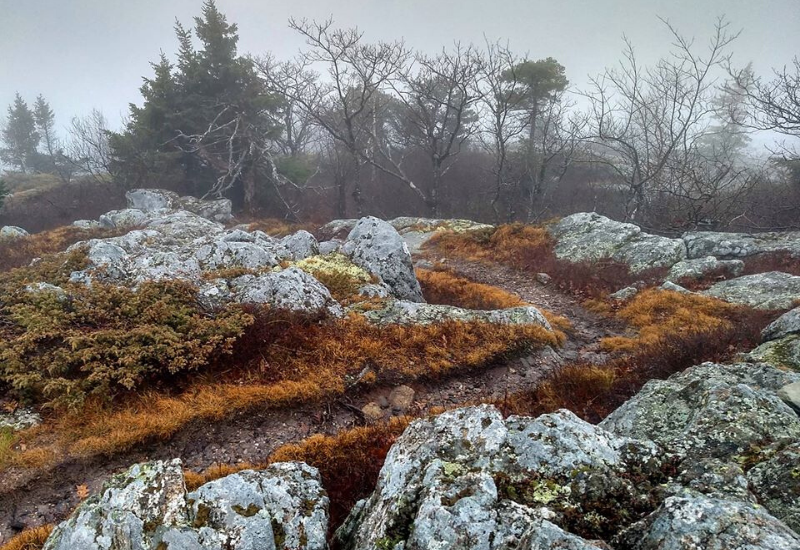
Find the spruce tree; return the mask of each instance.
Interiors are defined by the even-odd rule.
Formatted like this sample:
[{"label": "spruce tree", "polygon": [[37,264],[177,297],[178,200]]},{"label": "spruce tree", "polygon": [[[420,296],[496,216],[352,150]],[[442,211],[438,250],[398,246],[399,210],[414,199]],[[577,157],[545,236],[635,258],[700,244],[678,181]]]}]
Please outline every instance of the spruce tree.
[{"label": "spruce tree", "polygon": [[13,104],[8,107],[8,117],[5,126],[2,130],[2,140],[4,147],[0,149],[0,159],[24,173],[29,171],[34,161],[40,137],[36,129],[34,114],[19,94],[17,93]]}]

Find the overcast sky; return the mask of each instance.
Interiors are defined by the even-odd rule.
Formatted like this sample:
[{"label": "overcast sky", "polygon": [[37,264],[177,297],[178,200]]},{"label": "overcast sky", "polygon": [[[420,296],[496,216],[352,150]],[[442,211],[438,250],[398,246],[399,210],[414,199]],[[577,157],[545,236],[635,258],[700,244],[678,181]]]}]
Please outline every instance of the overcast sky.
[{"label": "overcast sky", "polygon": [[[513,49],[537,59],[552,55],[565,66],[569,80],[578,87],[584,84],[588,74],[595,74],[618,61],[625,33],[643,57],[653,59],[668,49],[670,36],[657,16],[665,17],[685,34],[706,42],[717,17],[724,14],[742,34],[732,47],[738,65],[752,61],[757,72],[766,73],[772,66],[782,66],[800,53],[800,0],[328,0],[217,0],[218,7],[239,26],[240,52],[259,54],[270,51],[280,58],[291,57],[303,43],[287,26],[289,16],[323,19],[332,16],[340,27],[359,26],[371,40],[403,38],[409,46],[431,52],[455,41],[483,43],[483,38],[508,40]],[[129,102],[138,102],[142,75],[151,75],[149,62],[157,59],[160,49],[172,56],[177,48],[172,26],[176,17],[189,26],[201,9],[201,0],[0,0],[0,113],[12,100],[16,90],[30,103],[41,92],[55,109],[59,126],[65,126],[73,115],[84,115],[94,107],[101,109],[113,124],[118,124]]]}]

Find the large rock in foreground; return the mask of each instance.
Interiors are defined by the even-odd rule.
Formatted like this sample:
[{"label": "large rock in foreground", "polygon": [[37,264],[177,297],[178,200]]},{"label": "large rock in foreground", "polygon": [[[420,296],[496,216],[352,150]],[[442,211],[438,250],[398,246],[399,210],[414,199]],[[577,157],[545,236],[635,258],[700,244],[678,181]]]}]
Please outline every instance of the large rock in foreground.
[{"label": "large rock in foreground", "polygon": [[788,253],[795,257],[800,257],[800,232],[769,232],[749,234],[745,233],[705,232],[687,232],[681,238],[685,242],[689,258],[702,258],[710,255],[720,258],[741,258],[766,253],[781,252]]},{"label": "large rock in foreground", "polygon": [[557,240],[555,253],[558,258],[574,262],[594,261],[611,259],[628,265],[632,272],[639,272],[658,267],[669,267],[686,258],[686,251],[683,241],[679,239],[671,239],[645,233],[635,224],[618,222],[595,213],[578,213],[566,217],[549,227],[550,234]]},{"label": "large rock in foreground", "polygon": [[718,282],[703,293],[708,295],[731,303],[748,306],[758,309],[789,309],[800,297],[800,276],[774,271],[770,272],[749,275]]},{"label": "large rock in foreground", "polygon": [[[604,548],[556,526],[559,522],[567,524],[574,520],[589,529],[594,521],[599,527],[605,520],[600,502],[612,502],[635,516],[646,511],[647,503],[641,497],[648,487],[647,474],[659,472],[659,452],[653,444],[613,436],[565,411],[534,418],[510,417],[506,421],[494,407],[482,406],[447,412],[434,418],[414,421],[390,450],[372,497],[358,503],[337,536],[348,550],[394,549],[417,550],[436,548],[473,549]],[[632,470],[642,473],[636,484],[623,473]]]},{"label": "large rock in foreground", "polygon": [[389,223],[374,217],[366,217],[359,220],[348,236],[342,251],[357,265],[378,277],[387,284],[396,298],[416,302],[424,302],[420,285],[415,275],[411,257],[407,245],[399,234]]},{"label": "large rock in foreground", "polygon": [[180,460],[138,464],[111,479],[100,494],[82,503],[69,519],[58,526],[47,540],[43,550],[116,550],[121,549],[154,550],[293,550],[297,549],[322,550],[326,548],[326,533],[328,522],[328,500],[322,488],[317,470],[301,463],[277,463],[262,471],[244,471],[207,483],[191,493],[186,494]]}]

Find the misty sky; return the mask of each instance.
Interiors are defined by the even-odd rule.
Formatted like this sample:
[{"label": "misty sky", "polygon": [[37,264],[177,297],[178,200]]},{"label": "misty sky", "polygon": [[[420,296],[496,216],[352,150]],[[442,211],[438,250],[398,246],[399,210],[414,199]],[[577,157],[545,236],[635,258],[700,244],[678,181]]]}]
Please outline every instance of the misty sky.
[{"label": "misty sky", "polygon": [[[339,26],[360,26],[368,39],[404,38],[409,46],[431,52],[455,41],[483,43],[483,38],[508,40],[514,50],[536,59],[553,56],[565,66],[571,83],[580,87],[587,77],[618,61],[624,33],[628,36],[644,59],[657,57],[668,49],[670,37],[657,15],[666,18],[685,34],[706,42],[719,15],[727,15],[732,28],[744,31],[732,47],[737,66],[752,61],[757,72],[766,74],[772,66],[782,66],[800,53],[800,0],[294,0],[217,0],[217,4],[231,22],[239,24],[240,51],[258,54],[270,51],[280,58],[290,57],[304,44],[285,24],[290,16],[323,19],[332,15]],[[58,126],[63,127],[73,115],[84,115],[94,107],[101,109],[113,125],[118,125],[130,102],[138,102],[141,76],[152,74],[148,63],[158,58],[160,49],[172,56],[177,48],[172,26],[176,17],[189,26],[200,10],[203,0],[0,0],[0,114],[19,91],[31,104],[38,93],[44,94],[56,112]]]}]

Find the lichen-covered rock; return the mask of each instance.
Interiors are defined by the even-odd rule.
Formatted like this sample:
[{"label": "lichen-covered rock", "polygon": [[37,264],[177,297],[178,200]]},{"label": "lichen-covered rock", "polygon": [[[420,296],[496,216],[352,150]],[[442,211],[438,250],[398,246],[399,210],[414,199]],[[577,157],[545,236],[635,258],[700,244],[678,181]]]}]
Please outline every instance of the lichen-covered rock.
[{"label": "lichen-covered rock", "polygon": [[367,319],[377,324],[431,324],[454,320],[466,322],[471,321],[521,325],[525,324],[542,326],[550,330],[549,323],[539,310],[533,306],[522,306],[498,310],[473,310],[465,309],[454,306],[411,302],[403,300],[395,300],[388,303],[384,308],[363,313]]},{"label": "lichen-covered rock", "polygon": [[740,363],[729,365],[705,363],[672,376],[666,380],[654,380],[647,383],[640,392],[601,422],[600,426],[618,435],[651,439],[681,457],[704,458],[728,458],[744,452],[751,447],[792,442],[800,437],[800,417],[777,396],[777,391],[786,384],[800,380],[800,374],[783,371],[765,364]]},{"label": "lichen-covered rock", "polygon": [[82,229],[93,229],[100,228],[101,226],[100,222],[95,220],[77,220],[72,222],[72,226]]},{"label": "lichen-covered rock", "polygon": [[98,221],[100,227],[109,228],[119,228],[139,226],[144,225],[151,216],[142,210],[129,208],[127,209],[110,211],[105,214],[101,215]]},{"label": "lichen-covered rock", "polygon": [[681,238],[685,242],[689,258],[702,258],[708,256],[714,256],[720,258],[739,258],[751,256],[758,254],[774,252],[787,252],[794,256],[800,256],[800,232],[769,232],[749,234],[745,233],[701,232],[687,232]]},{"label": "lichen-covered rock", "polygon": [[317,233],[323,238],[328,240],[335,239],[345,239],[355,226],[358,221],[357,219],[336,219],[327,223],[318,229]]},{"label": "lichen-covered rock", "polygon": [[786,273],[774,271],[739,277],[717,283],[703,293],[732,303],[749,306],[758,309],[787,309],[793,306],[795,301],[800,297],[800,277]]},{"label": "lichen-covered rock", "polygon": [[693,292],[680,285],[676,284],[671,281],[666,281],[659,286],[663,290],[685,294],[693,294]]},{"label": "lichen-covered rock", "polygon": [[315,312],[325,311],[334,316],[341,316],[343,312],[342,308],[331,296],[327,288],[314,278],[298,268],[292,267],[284,270],[256,276],[252,275],[244,275],[231,281],[237,300],[242,303],[249,303],[268,304],[280,309]]},{"label": "lichen-covered rock", "polygon": [[28,231],[20,227],[14,226],[4,226],[0,228],[0,239],[7,239],[20,238],[25,237],[29,235]]},{"label": "lichen-covered rock", "polygon": [[620,301],[628,300],[638,294],[639,290],[636,286],[630,286],[621,289],[609,295],[609,298]]},{"label": "lichen-covered rock", "polygon": [[617,538],[614,546],[637,550],[797,550],[800,546],[800,537],[781,522],[754,504],[702,497],[691,498],[671,497],[652,515],[632,526]]},{"label": "lichen-covered rock", "polygon": [[32,294],[48,294],[54,296],[59,301],[64,301],[68,299],[68,296],[65,290],[59,286],[53,285],[49,283],[39,282],[37,283],[29,284],[24,287],[25,292]]},{"label": "lichen-covered rock", "polygon": [[800,334],[793,334],[779,339],[767,341],[751,351],[744,356],[745,360],[756,362],[761,362],[784,368],[788,368],[800,373]]},{"label": "lichen-covered rock", "polygon": [[178,204],[175,208],[186,210],[196,214],[202,217],[216,222],[223,223],[229,222],[233,219],[232,212],[232,202],[228,199],[203,200],[190,196],[184,196],[179,199]]},{"label": "lichen-covered rock", "polygon": [[437,417],[414,421],[393,446],[380,473],[376,489],[370,498],[357,505],[337,535],[348,550],[384,548],[415,550],[436,548],[485,549],[551,548],[547,544],[558,542],[562,547],[579,549],[602,548],[553,526],[564,520],[561,511],[570,510],[579,516],[587,512],[581,507],[588,499],[603,499],[625,493],[634,501],[645,483],[634,484],[622,473],[629,469],[640,472],[659,468],[658,449],[654,445],[615,436],[581,420],[566,410],[536,418],[510,417],[505,420],[497,410],[488,405],[445,412]]},{"label": "lichen-covered rock", "polygon": [[735,500],[757,504],[757,499],[750,489],[748,481],[740,465],[726,460],[714,458],[702,458],[684,461],[680,466],[678,474],[674,480],[664,487],[664,491],[670,496],[692,497],[705,496],[715,498]]},{"label": "lichen-covered rock", "polygon": [[703,258],[691,259],[683,260],[672,266],[666,278],[668,281],[679,282],[682,280],[699,280],[711,274],[718,274],[727,277],[735,277],[740,276],[744,268],[744,262],[740,260],[720,260],[711,255]]},{"label": "lichen-covered rock", "polygon": [[315,237],[311,233],[301,230],[293,234],[287,236],[282,239],[281,243],[289,252],[294,261],[300,260],[320,254],[319,245]]},{"label": "lichen-covered rock", "polygon": [[377,276],[392,289],[393,294],[396,298],[416,302],[424,302],[420,286],[415,275],[410,253],[406,244],[398,233],[389,223],[374,217],[366,217],[359,220],[348,236],[343,248],[344,253],[357,265]]},{"label": "lichen-covered rock", "polygon": [[327,240],[319,243],[318,253],[321,255],[327,255],[335,253],[339,251],[342,245],[342,241],[334,240]]},{"label": "lichen-covered rock", "polygon": [[203,270],[217,270],[238,267],[253,269],[277,266],[280,262],[280,258],[273,247],[260,245],[253,242],[243,242],[221,239],[221,240],[200,246],[194,254]]},{"label": "lichen-covered rock", "polygon": [[327,548],[326,538],[328,522],[328,499],[321,485],[316,469],[301,463],[278,463],[260,471],[246,470],[208,483],[187,495],[194,527],[211,528],[216,532],[222,547],[262,549],[262,548],[323,550]]},{"label": "lichen-covered rock", "polygon": [[800,306],[785,313],[766,327],[761,334],[763,342],[779,339],[792,334],[800,333]]},{"label": "lichen-covered rock", "polygon": [[20,407],[10,412],[0,411],[0,430],[4,430],[19,431],[39,425],[41,422],[41,417],[38,413],[31,409]]},{"label": "lichen-covered rock", "polygon": [[800,442],[791,445],[774,454],[771,458],[760,463],[748,471],[747,478],[753,491],[758,498],[759,502],[767,508],[770,513],[785,523],[796,532],[800,533]]},{"label": "lichen-covered rock", "polygon": [[205,484],[192,493],[186,494],[180,460],[133,465],[128,471],[113,478],[105,485],[101,494],[88,498],[69,518],[55,529],[45,544],[45,550],[114,550],[122,549],[153,550],[258,550],[263,549],[284,550],[297,549],[320,550],[326,549],[327,512],[328,500],[321,486],[317,470],[301,463],[285,463],[275,464],[262,471],[243,471]]},{"label": "lichen-covered rock", "polygon": [[682,260],[687,256],[683,241],[647,234],[634,224],[618,222],[595,213],[578,213],[566,217],[547,229],[557,241],[554,251],[557,257],[573,262],[594,261],[605,259],[611,259],[627,264],[633,272],[639,272],[656,267],[669,267]]},{"label": "lichen-covered rock", "polygon": [[158,189],[136,189],[126,192],[126,196],[127,208],[136,209],[147,212],[151,212],[165,210],[178,209],[180,202],[180,198],[177,193],[170,191]]}]

